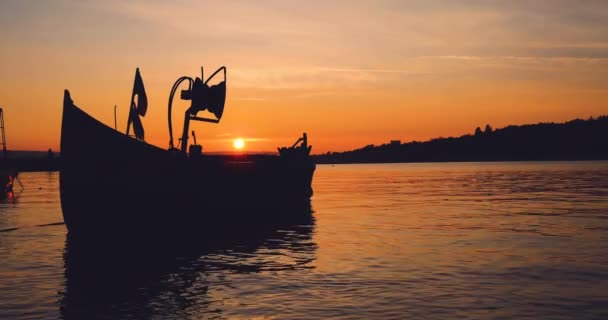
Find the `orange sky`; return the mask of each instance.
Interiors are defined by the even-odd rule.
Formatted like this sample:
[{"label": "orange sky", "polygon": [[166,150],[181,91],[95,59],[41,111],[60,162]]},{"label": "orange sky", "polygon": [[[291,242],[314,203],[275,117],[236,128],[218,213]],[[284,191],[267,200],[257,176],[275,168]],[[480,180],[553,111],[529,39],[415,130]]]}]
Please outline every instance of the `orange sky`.
[{"label": "orange sky", "polygon": [[[227,1],[223,2],[181,1],[171,4],[161,1],[11,1],[0,2],[0,107],[4,108],[8,150],[59,150],[63,89],[69,89],[76,104],[107,125],[113,126],[113,106],[118,105],[118,129],[124,132],[135,68],[140,67],[150,103],[144,122],[147,142],[163,147],[168,147],[166,110],[169,92],[175,80],[182,75],[200,76],[200,65],[210,72],[223,65],[228,67],[228,90],[226,108],[221,124],[194,123],[197,137],[207,151],[231,150],[233,138],[244,137],[248,151],[274,151],[279,146],[291,145],[305,130],[315,153],[347,150],[397,139],[408,141],[472,133],[475,127],[557,121],[608,114],[608,2],[551,0],[521,1],[308,1],[301,3],[282,1]],[[181,116],[186,103],[175,102],[175,131],[181,132]]]}]

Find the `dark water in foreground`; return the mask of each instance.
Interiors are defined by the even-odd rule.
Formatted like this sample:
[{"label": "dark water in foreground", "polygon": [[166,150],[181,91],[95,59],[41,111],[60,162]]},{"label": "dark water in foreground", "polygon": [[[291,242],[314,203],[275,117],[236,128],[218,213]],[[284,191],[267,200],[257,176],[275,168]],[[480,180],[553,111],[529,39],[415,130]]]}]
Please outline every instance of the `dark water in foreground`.
[{"label": "dark water in foreground", "polygon": [[131,319],[271,318],[292,319],[331,318],[514,319],[608,319],[608,162],[563,162],[559,163],[498,163],[402,164],[318,166],[314,179],[313,218],[309,223],[283,226],[278,230],[257,235],[249,241],[205,249],[195,253],[130,261],[128,255],[111,259],[91,253],[78,255],[66,238],[59,202],[57,173],[23,173],[21,179],[27,189],[16,194],[16,200],[0,203],[0,303],[0,319]]}]

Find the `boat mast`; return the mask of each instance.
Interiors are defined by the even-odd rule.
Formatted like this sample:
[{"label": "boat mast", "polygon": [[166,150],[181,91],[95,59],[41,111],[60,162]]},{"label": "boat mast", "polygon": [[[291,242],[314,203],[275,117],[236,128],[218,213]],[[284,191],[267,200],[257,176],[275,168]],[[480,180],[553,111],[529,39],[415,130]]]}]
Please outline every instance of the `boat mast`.
[{"label": "boat mast", "polygon": [[3,158],[6,159],[7,157],[7,152],[5,136],[5,130],[4,119],[3,110],[4,109],[0,108],[0,128],[2,136],[2,144]]}]

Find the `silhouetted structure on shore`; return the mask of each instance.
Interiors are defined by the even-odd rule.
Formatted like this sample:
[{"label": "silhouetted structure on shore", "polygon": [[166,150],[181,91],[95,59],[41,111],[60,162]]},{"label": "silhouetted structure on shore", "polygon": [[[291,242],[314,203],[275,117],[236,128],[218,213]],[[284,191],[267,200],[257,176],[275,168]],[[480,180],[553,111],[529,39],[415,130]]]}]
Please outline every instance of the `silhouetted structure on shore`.
[{"label": "silhouetted structure on shore", "polygon": [[[54,171],[58,171],[60,166],[60,157],[47,158],[47,157],[37,155],[27,156],[14,156],[11,154],[20,152],[9,151],[7,159],[3,163],[8,167],[13,168],[19,172],[37,172]],[[45,152],[40,152],[41,155]]]},{"label": "silhouetted structure on shore", "polygon": [[475,161],[578,160],[603,160],[608,158],[608,115],[586,120],[577,119],[564,123],[542,123],[529,125],[511,126],[494,130],[488,124],[484,130],[478,127],[473,135],[469,134],[458,137],[438,138],[425,142],[412,142],[397,145],[393,143],[378,146],[370,145],[353,151],[329,153],[315,156],[316,163],[368,163]]}]

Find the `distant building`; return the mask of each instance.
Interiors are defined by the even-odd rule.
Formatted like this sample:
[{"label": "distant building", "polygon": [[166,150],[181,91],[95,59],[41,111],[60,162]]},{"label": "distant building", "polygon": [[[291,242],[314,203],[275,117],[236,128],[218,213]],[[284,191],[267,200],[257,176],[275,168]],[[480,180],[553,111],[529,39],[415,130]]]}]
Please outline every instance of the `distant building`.
[{"label": "distant building", "polygon": [[391,146],[397,146],[401,145],[401,144],[400,140],[391,140],[390,143]]}]

